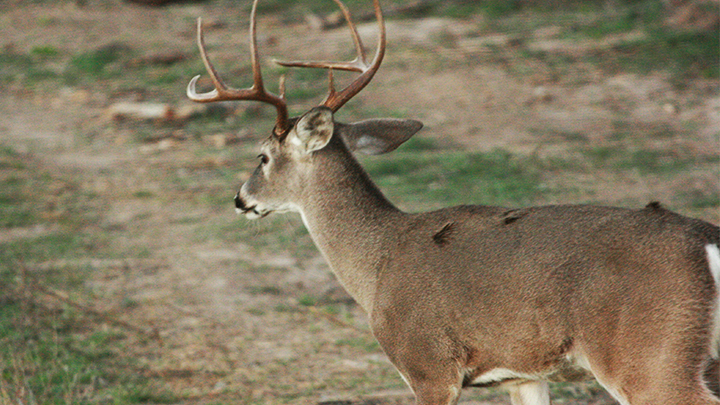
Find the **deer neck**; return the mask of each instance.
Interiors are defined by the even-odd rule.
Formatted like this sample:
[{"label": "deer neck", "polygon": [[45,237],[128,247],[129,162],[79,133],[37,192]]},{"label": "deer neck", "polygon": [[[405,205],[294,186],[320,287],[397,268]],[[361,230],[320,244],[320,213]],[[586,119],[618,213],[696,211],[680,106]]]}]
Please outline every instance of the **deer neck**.
[{"label": "deer neck", "polygon": [[378,271],[383,267],[387,253],[395,242],[396,229],[404,220],[405,214],[392,205],[382,194],[349,151],[344,150],[339,153],[321,158],[335,160],[331,162],[318,162],[323,171],[312,174],[310,182],[312,186],[307,189],[306,197],[301,205],[301,214],[312,238],[342,285],[367,313],[371,313]]}]

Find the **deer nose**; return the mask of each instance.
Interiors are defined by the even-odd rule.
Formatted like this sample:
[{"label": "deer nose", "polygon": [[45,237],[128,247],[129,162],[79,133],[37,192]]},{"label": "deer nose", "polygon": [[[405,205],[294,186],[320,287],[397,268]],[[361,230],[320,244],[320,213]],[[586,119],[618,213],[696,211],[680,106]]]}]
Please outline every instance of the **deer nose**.
[{"label": "deer nose", "polygon": [[256,205],[249,206],[240,196],[239,192],[234,196],[235,207],[235,211],[239,214],[247,214],[251,212],[259,216],[264,216],[268,213],[262,214],[256,210]]},{"label": "deer nose", "polygon": [[248,207],[246,203],[244,202],[240,196],[239,192],[235,195],[234,200],[236,211],[238,213],[246,213],[250,210],[254,208],[255,207]]}]

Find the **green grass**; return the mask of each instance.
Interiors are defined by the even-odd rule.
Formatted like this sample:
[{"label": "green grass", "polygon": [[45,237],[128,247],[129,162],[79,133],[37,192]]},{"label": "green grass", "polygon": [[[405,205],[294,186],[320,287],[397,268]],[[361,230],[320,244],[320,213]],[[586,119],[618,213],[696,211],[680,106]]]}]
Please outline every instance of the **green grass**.
[{"label": "green grass", "polygon": [[[23,399],[34,398],[36,403],[51,404],[66,404],[65,398],[76,397],[76,392],[102,376],[99,370],[92,364],[101,356],[101,352],[79,348],[64,335],[66,324],[56,314],[40,313],[41,309],[24,307],[18,302],[0,306],[0,363],[3,367],[0,379],[0,393],[14,403]],[[26,315],[20,318],[19,313]],[[42,323],[34,323],[40,319]]]},{"label": "green grass", "polygon": [[308,307],[315,306],[317,302],[317,298],[313,296],[305,294],[298,299],[298,304],[302,306]]},{"label": "green grass", "polygon": [[391,200],[396,201],[402,206],[432,207],[462,204],[505,205],[513,206],[530,204],[540,196],[540,174],[537,166],[527,159],[501,150],[485,153],[445,152],[428,152],[420,153],[412,151],[401,151],[375,158],[364,159],[364,165],[372,177]]},{"label": "green grass", "polygon": [[42,189],[48,185],[47,179],[42,176],[32,177],[28,175],[27,166],[22,156],[9,147],[0,146],[0,227],[10,228],[15,227],[28,226],[39,222],[39,213],[31,208],[32,202],[29,195],[34,188]]},{"label": "green grass", "polygon": [[[512,60],[509,72],[524,77],[537,72],[539,67],[549,72],[549,76],[565,81],[572,80],[577,82],[592,81],[593,70],[588,71],[588,66],[599,68],[609,75],[627,72],[646,74],[653,72],[670,72],[672,83],[681,89],[696,78],[717,79],[720,75],[720,33],[717,28],[703,31],[676,29],[665,24],[670,9],[660,0],[616,1],[610,9],[597,2],[559,2],[560,7],[544,7],[540,5],[527,5],[520,9],[491,20],[489,24],[497,31],[529,37],[535,28],[553,26],[562,28],[559,39],[570,42],[602,41],[610,37],[632,32],[638,35],[610,47],[600,47],[581,53],[536,51],[520,45],[517,49],[495,49],[489,58],[492,62]],[[718,14],[718,7],[708,4],[708,14]],[[524,60],[530,65],[525,67]]]},{"label": "green grass", "polygon": [[[660,0],[623,1],[614,3],[611,10],[590,2],[561,1],[550,4],[495,0],[478,2],[458,0],[446,2],[431,2],[421,15],[466,18],[481,14],[487,16],[493,31],[530,35],[532,28],[543,22],[542,26],[556,25],[564,28],[565,39],[584,39],[601,40],[610,35],[636,31],[646,34],[646,38],[636,39],[611,49],[594,51],[584,55],[572,55],[530,51],[522,46],[499,49],[484,58],[494,62],[510,59],[515,60],[511,70],[523,76],[536,71],[538,63],[552,72],[552,76],[571,78],[584,73],[575,71],[572,66],[579,62],[589,63],[611,73],[628,70],[636,72],[669,71],[675,84],[681,87],[694,78],[717,78],[720,74],[720,48],[718,31],[696,32],[675,30],[665,26],[666,8]],[[0,50],[0,84],[16,83],[31,87],[35,85],[96,86],[98,81],[109,83],[118,91],[142,87],[160,95],[160,99],[177,100],[190,77],[204,72],[198,54],[170,66],[143,65],[134,67],[127,63],[140,52],[120,42],[110,44],[71,55],[58,46],[38,44],[26,52],[10,47]],[[277,75],[288,73],[288,99],[295,103],[321,98],[326,90],[326,71],[312,69],[284,69],[265,66],[266,82],[271,91],[277,91]],[[298,0],[271,0],[260,4],[261,13],[272,13],[279,9],[285,10],[283,19],[301,20],[308,10],[325,15],[336,11],[336,5],[330,0],[310,3]],[[370,12],[370,3],[360,0],[349,0],[348,5],[355,14]],[[411,0],[397,0],[382,3],[386,9],[411,4]],[[218,65],[219,72],[237,71],[236,61],[228,69]],[[243,16],[249,5],[241,5],[236,12]],[[517,56],[531,62],[524,69]]]},{"label": "green grass", "polygon": [[11,83],[15,81],[20,80],[26,83],[33,83],[40,80],[55,79],[59,77],[58,72],[50,68],[46,63],[48,58],[44,55],[32,54],[24,54],[7,49],[5,50],[0,50],[0,83]]},{"label": "green grass", "polygon": [[519,0],[489,0],[485,1],[460,1],[444,2],[439,2],[434,8],[433,13],[452,18],[465,18],[479,14],[483,14],[490,18],[498,18],[518,12],[523,9],[523,2]]},{"label": "green grass", "polygon": [[22,238],[0,244],[1,249],[0,258],[0,271],[14,273],[18,271],[17,267],[27,260],[31,260],[36,263],[40,263],[52,260],[56,261],[75,258],[94,250],[96,242],[93,237],[87,234],[79,234],[69,231],[62,230],[52,232],[46,235],[30,238]]},{"label": "green grass", "polygon": [[108,65],[119,60],[124,53],[128,52],[128,48],[120,44],[111,44],[94,50],[82,53],[73,57],[71,61],[71,66],[76,69],[81,73],[96,75],[104,73]]},{"label": "green grass", "polygon": [[98,398],[104,398],[114,404],[159,403],[170,403],[176,399],[161,388],[150,385],[139,376],[131,358],[120,355],[125,337],[122,333],[114,331],[92,331],[93,327],[80,315],[68,309],[53,309],[28,299],[9,299],[0,306],[0,403],[77,404],[97,403]]},{"label": "green grass", "polygon": [[615,7],[609,9],[600,3],[592,2],[580,2],[577,7],[579,11],[598,16],[585,23],[577,24],[574,33],[596,39],[600,39],[608,35],[623,33],[655,26],[661,23],[665,15],[667,8],[660,0],[641,0],[639,1],[627,1],[617,3]]},{"label": "green grass", "polygon": [[669,149],[635,148],[631,149],[617,145],[613,146],[607,146],[587,147],[582,149],[582,153],[587,156],[593,167],[599,169],[619,171],[636,170],[643,175],[663,175],[672,174],[687,170],[703,165],[713,165],[720,162],[720,156],[697,156],[691,151],[680,147]]},{"label": "green grass", "polygon": [[92,209],[90,204],[70,181],[41,169],[31,156],[18,153],[9,147],[1,146],[0,151],[0,232],[36,225],[43,226],[47,231],[34,236],[11,238],[0,242],[0,329],[0,403],[57,404],[90,404],[104,398],[114,404],[169,403],[174,397],[141,377],[132,357],[123,355],[125,336],[113,328],[100,330],[91,315],[80,313],[73,307],[46,303],[36,284],[72,294],[84,294],[84,283],[91,274],[93,268],[70,264],[72,260],[88,257],[102,257],[108,253],[106,246],[107,236],[93,229],[95,214],[84,214]]},{"label": "green grass", "polygon": [[690,78],[710,78],[717,79],[720,74],[720,38],[718,31],[696,32],[682,32],[665,29],[658,27],[653,27],[648,38],[626,43],[614,50],[614,56],[608,62],[612,63],[613,58],[620,69],[646,73],[653,71],[666,70],[670,71],[674,77],[676,82],[686,80]]},{"label": "green grass", "polygon": [[366,335],[356,337],[340,339],[335,342],[336,346],[346,346],[354,348],[358,348],[365,352],[371,353],[375,352],[379,352],[381,349],[379,343],[373,338]]},{"label": "green grass", "polygon": [[56,47],[48,45],[39,45],[41,46],[36,46],[31,49],[31,54],[36,55],[43,59],[55,58],[60,55],[60,51]]},{"label": "green grass", "polygon": [[696,191],[691,191],[693,192],[684,193],[680,196],[688,203],[686,204],[695,209],[720,209],[720,195],[716,193],[711,193]]}]

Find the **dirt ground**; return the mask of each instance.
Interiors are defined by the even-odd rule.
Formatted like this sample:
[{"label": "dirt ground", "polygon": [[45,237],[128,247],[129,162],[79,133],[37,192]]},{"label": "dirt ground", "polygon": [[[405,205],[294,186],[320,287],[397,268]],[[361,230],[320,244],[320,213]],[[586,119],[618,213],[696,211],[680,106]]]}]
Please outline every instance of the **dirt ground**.
[{"label": "dirt ground", "polygon": [[[129,334],[125,350],[138,361],[148,378],[162,381],[164,387],[183,396],[185,403],[323,403],[411,404],[412,397],[372,338],[361,311],[343,294],[330,271],[293,215],[268,224],[237,219],[230,200],[253,162],[222,178],[209,176],[214,169],[237,168],[236,155],[252,157],[253,142],[214,147],[211,138],[185,139],[179,135],[152,142],[136,142],[133,124],[110,120],[108,111],[116,103],[130,99],[163,102],[177,109],[190,103],[183,99],[184,83],[175,94],[154,90],[140,81],[134,93],[105,81],[97,85],[24,87],[13,82],[0,100],[0,142],[29,155],[46,169],[73,179],[80,193],[91,196],[98,232],[116,252],[133,252],[117,258],[80,258],[67,266],[92,267],[79,301],[137,328]],[[461,20],[438,18],[391,20],[387,23],[389,45],[386,63],[371,86],[358,97],[357,106],[340,118],[347,120],[373,117],[371,111],[398,112],[424,121],[423,136],[462,150],[488,151],[498,148],[525,155],[561,156],[574,152],[564,137],[581,137],[584,142],[603,144],[614,134],[617,122],[628,122],[639,128],[663,128],[683,135],[652,140],[659,147],[680,147],[717,157],[720,108],[717,80],[696,79],[680,90],[672,84],[668,73],[606,73],[590,65],[576,69],[572,77],[558,77],[556,73],[523,61],[527,75],[503,67],[503,62],[477,64],[494,47],[513,46],[513,36],[506,33],[476,35],[483,18]],[[20,52],[47,44],[72,54],[122,42],[142,55],[152,55],[157,49],[174,50],[196,57],[193,19],[198,16],[219,23],[206,34],[219,61],[246,58],[244,10],[213,8],[215,2],[148,9],[114,2],[81,6],[71,2],[38,4],[19,2],[0,8],[3,29],[0,46]],[[671,199],[679,187],[718,194],[719,173],[691,171],[669,183],[632,173],[620,178],[599,173],[578,181],[595,183],[593,200],[610,204]],[[345,56],[349,41],[345,30],[316,31],[299,21],[287,26],[277,15],[264,15],[259,23],[266,54],[307,58]],[[574,54],[609,46],[603,42],[568,41],[559,36],[560,26],[537,26],[524,41],[527,48]],[[558,389],[560,396],[583,398],[558,403],[611,404],[611,400],[591,383]],[[216,234],[240,231],[262,240],[265,233],[285,229],[288,241],[280,247]],[[507,397],[494,391],[473,390],[460,404],[509,403]],[[52,227],[0,229],[0,241],[27,238],[54,231]],[[694,213],[717,224],[720,215],[714,208]],[[372,44],[373,23],[361,25],[361,32]],[[252,137],[270,128],[252,128],[244,136]],[[183,133],[182,125],[175,125],[164,133]],[[292,108],[299,111],[312,102],[302,102]],[[60,266],[56,263],[30,263],[36,266]],[[211,203],[197,199],[212,194]],[[318,305],[306,305],[310,296]]]}]

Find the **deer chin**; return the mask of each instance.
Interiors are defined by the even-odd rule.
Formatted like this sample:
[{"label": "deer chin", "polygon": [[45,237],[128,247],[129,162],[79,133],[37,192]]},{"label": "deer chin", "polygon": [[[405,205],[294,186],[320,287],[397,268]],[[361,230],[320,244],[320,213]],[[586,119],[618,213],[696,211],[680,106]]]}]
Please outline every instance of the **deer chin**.
[{"label": "deer chin", "polygon": [[250,208],[249,210],[243,211],[239,209],[236,209],[236,212],[244,214],[247,219],[251,219],[252,220],[256,219],[263,218],[273,212],[274,211],[267,211],[259,210],[255,208]]},{"label": "deer chin", "polygon": [[246,208],[236,208],[236,213],[244,215],[248,219],[253,220],[263,218],[269,215],[275,211],[270,210],[260,209],[256,206]]},{"label": "deer chin", "polygon": [[261,203],[250,204],[243,199],[238,192],[234,198],[236,213],[245,215],[246,218],[251,219],[257,219],[266,217],[272,213],[301,212],[298,206],[292,203],[286,203],[276,207],[271,207]]}]

